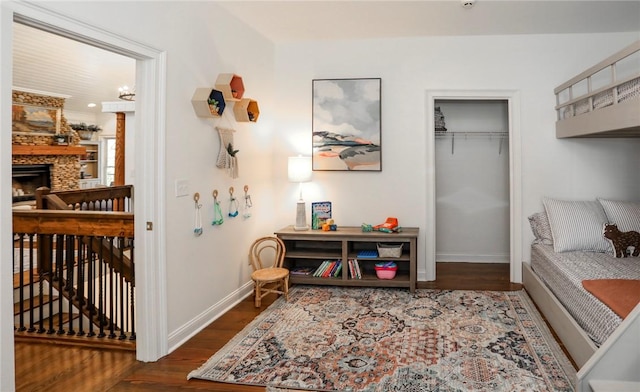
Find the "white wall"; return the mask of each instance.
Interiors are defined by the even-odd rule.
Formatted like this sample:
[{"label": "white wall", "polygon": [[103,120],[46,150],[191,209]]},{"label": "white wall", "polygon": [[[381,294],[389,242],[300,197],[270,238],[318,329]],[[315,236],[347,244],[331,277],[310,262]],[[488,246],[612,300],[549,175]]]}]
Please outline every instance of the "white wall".
[{"label": "white wall", "polygon": [[[523,236],[522,260],[529,260],[532,237],[526,217],[542,209],[542,196],[550,196],[579,199],[601,196],[633,200],[640,192],[639,155],[640,140],[559,140],[555,138],[555,97],[552,90],[562,82],[639,38],[637,33],[602,34],[445,37],[294,43],[278,46],[276,58],[276,100],[278,104],[278,134],[285,143],[276,145],[276,157],[301,152],[309,153],[311,146],[311,79],[318,78],[382,77],[382,172],[355,173],[343,172],[316,172],[305,193],[307,201],[332,200],[337,225],[356,225],[381,222],[388,216],[397,216],[402,226],[420,226],[418,279],[425,277],[425,221],[433,218],[426,216],[425,208],[427,171],[434,169],[426,166],[426,90],[517,90],[521,93],[522,178],[523,210],[521,219]],[[294,185],[286,183],[284,160],[274,166],[283,203],[278,212],[280,216],[292,216],[295,197]]]}]

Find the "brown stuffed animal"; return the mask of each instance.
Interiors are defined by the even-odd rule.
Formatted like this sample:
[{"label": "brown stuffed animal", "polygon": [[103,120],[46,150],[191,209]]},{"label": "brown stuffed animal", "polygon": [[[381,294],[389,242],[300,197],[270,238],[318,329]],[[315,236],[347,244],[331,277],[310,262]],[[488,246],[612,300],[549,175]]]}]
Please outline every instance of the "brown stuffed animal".
[{"label": "brown stuffed animal", "polygon": [[616,258],[627,257],[627,248],[631,246],[635,248],[631,256],[638,257],[640,254],[640,233],[635,231],[621,232],[615,224],[604,224],[603,231],[603,235],[612,243],[614,250],[614,255]]}]

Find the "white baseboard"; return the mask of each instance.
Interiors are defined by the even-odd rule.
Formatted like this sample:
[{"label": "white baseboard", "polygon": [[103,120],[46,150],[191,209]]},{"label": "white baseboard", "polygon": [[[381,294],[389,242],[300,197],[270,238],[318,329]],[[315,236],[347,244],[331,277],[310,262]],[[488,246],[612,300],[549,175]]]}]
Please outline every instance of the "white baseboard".
[{"label": "white baseboard", "polygon": [[169,334],[168,340],[169,354],[179,347],[233,307],[253,293],[253,282],[250,281],[245,284],[185,324],[173,332]]},{"label": "white baseboard", "polygon": [[510,254],[489,255],[467,254],[456,254],[436,253],[436,262],[457,262],[480,263],[509,263]]}]

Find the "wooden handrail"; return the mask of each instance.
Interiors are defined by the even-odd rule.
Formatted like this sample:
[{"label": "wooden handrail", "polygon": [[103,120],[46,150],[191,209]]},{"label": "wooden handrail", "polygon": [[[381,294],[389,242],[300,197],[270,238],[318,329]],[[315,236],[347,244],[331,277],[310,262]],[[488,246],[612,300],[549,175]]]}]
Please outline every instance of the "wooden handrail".
[{"label": "wooden handrail", "polygon": [[100,236],[134,237],[134,214],[127,212],[78,211],[62,210],[13,210],[13,233],[22,233],[53,234]]},{"label": "wooden handrail", "polygon": [[[75,190],[51,192],[50,188],[44,187],[36,189],[36,209],[68,209],[60,207],[64,206],[80,206],[97,202],[112,201],[112,209],[116,211],[124,211],[126,206],[125,200],[131,200],[133,195],[133,185],[123,185],[125,186],[105,187]],[[60,199],[63,203],[58,202]]]}]

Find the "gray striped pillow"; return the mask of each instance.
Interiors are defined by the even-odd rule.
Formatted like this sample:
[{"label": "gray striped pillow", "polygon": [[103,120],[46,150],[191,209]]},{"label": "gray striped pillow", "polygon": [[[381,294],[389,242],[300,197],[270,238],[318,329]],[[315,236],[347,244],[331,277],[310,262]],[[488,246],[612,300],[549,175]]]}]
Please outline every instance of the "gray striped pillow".
[{"label": "gray striped pillow", "polygon": [[547,245],[551,245],[553,244],[551,228],[550,227],[546,212],[539,212],[527,217],[530,223],[531,229],[533,233],[535,238],[534,243],[541,243]]},{"label": "gray striped pillow", "polygon": [[602,234],[603,226],[607,221],[607,217],[599,201],[567,201],[548,198],[544,198],[543,202],[551,228],[553,239],[554,251],[559,252],[576,251],[611,252],[611,245]]},{"label": "gray striped pillow", "polygon": [[616,224],[619,230],[624,232],[629,231],[635,231],[640,232],[640,202],[617,201],[604,199],[598,199],[604,210],[608,219],[609,223]]}]

